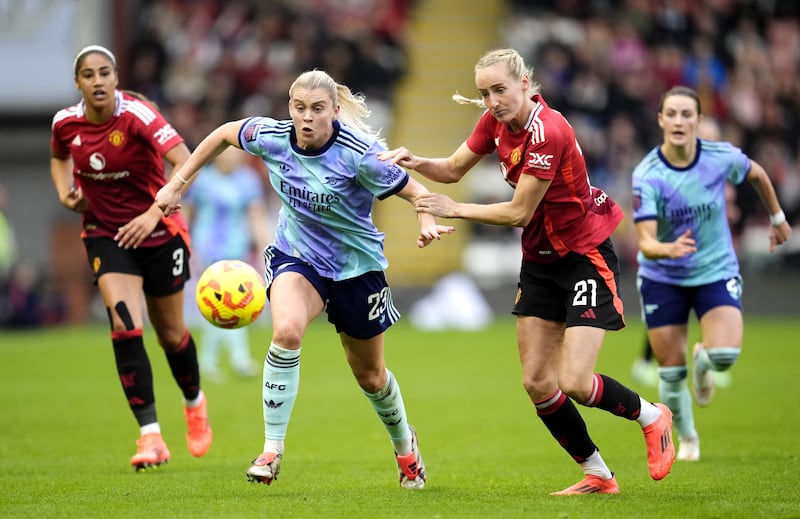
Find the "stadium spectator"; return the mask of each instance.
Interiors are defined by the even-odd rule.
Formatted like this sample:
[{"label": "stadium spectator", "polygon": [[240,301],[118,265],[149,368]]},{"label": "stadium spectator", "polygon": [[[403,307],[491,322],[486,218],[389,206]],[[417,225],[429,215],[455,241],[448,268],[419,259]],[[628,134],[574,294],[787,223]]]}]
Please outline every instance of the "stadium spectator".
[{"label": "stadium spectator", "polygon": [[6,325],[10,319],[10,302],[9,298],[10,282],[12,275],[12,270],[17,260],[17,243],[14,229],[11,222],[6,213],[7,193],[5,186],[0,185],[0,326]]},{"label": "stadium spectator", "polygon": [[212,432],[208,424],[206,397],[201,389],[195,343],[183,320],[183,287],[190,274],[187,228],[180,214],[164,216],[153,202],[156,190],[164,184],[164,160],[176,168],[188,158],[189,152],[181,137],[152,104],[136,95],[119,90],[115,56],[106,47],[91,45],[80,50],[74,61],[74,81],[82,96],[80,103],[58,111],[53,118],[51,142],[51,177],[60,202],[68,209],[82,213],[82,236],[90,265],[111,325],[111,337],[117,370],[129,406],[140,427],[140,437],[131,464],[138,470],[168,462],[171,454],[163,440],[157,416],[151,366],[143,341],[143,298],[146,303],[149,317],[174,377],[184,397],[188,449],[195,456],[203,456],[210,447]]},{"label": "stadium spectator", "polygon": [[[337,81],[369,96],[374,126],[387,132],[391,121],[384,114],[388,113],[396,81],[405,69],[404,32],[412,0],[357,0],[344,3],[327,0],[308,2],[287,1],[259,2],[208,0],[193,2],[145,0],[138,12],[130,50],[131,88],[155,96],[191,149],[220,123],[251,113],[252,105],[258,106],[257,112],[280,118],[285,117],[285,90],[300,72],[314,68],[325,70]],[[171,113],[177,107],[194,112],[190,117],[176,118]],[[220,77],[226,84],[220,89]]]},{"label": "stadium spectator", "polygon": [[433,181],[444,183],[459,182],[485,155],[496,153],[502,174],[515,191],[512,200],[488,204],[457,203],[444,195],[433,193],[420,196],[415,205],[418,210],[442,217],[464,219],[485,224],[522,227],[523,258],[514,309],[524,386],[541,420],[556,440],[581,467],[586,475],[582,481],[554,494],[571,495],[594,493],[616,494],[620,491],[614,473],[609,469],[589,435],[585,423],[573,402],[601,409],[628,420],[636,420],[644,432],[650,476],[657,481],[668,475],[673,462],[671,411],[662,404],[652,404],[611,377],[593,372],[607,331],[624,328],[623,305],[618,292],[619,267],[610,236],[623,218],[623,212],[605,193],[589,184],[584,158],[569,122],[558,112],[549,108],[533,79],[532,71],[515,49],[497,49],[484,54],[475,66],[475,83],[481,98],[472,100],[456,94],[454,100],[486,108],[470,136],[447,158],[422,158],[401,147],[378,155],[384,160],[414,170]]},{"label": "stadium spectator", "polygon": [[658,114],[658,126],[663,130],[663,142],[648,153],[633,171],[633,214],[640,252],[637,282],[650,342],[659,365],[659,396],[673,411],[679,442],[677,460],[697,461],[700,457],[700,443],[694,420],[691,397],[687,385],[688,372],[686,359],[689,314],[694,309],[700,324],[702,341],[693,348],[692,389],[698,406],[708,406],[714,390],[713,371],[726,371],[732,367],[740,354],[743,332],[742,305],[742,282],[729,224],[726,196],[726,181],[738,185],[746,179],[752,184],[770,215],[771,225],[764,243],[771,252],[790,237],[791,230],[768,175],[762,166],[729,142],[698,139],[698,130],[703,118],[699,94],[691,88],[679,86],[664,92]]},{"label": "stadium spectator", "polygon": [[[379,161],[376,154],[386,148],[364,120],[369,111],[363,96],[354,95],[348,87],[337,83],[323,70],[303,72],[289,88],[289,121],[260,116],[224,123],[203,140],[173,177],[156,195],[157,205],[169,215],[178,207],[182,191],[208,161],[227,146],[235,146],[263,159],[282,204],[274,241],[265,250],[266,272],[273,331],[263,370],[263,392],[265,432],[264,452],[255,458],[246,472],[248,480],[269,484],[279,476],[286,432],[299,386],[299,370],[302,341],[309,323],[324,311],[337,331],[353,374],[388,432],[395,450],[401,488],[419,489],[425,486],[426,474],[415,431],[408,421],[399,385],[384,363],[384,333],[398,318],[383,271],[389,265],[383,254],[383,234],[377,230],[371,218],[374,200],[396,195],[412,203],[428,190],[399,167]],[[418,247],[424,247],[444,233],[452,233],[452,227],[438,225],[432,216],[419,214]]]},{"label": "stadium spectator", "polygon": [[[264,186],[256,171],[243,160],[248,155],[234,148],[228,148],[202,169],[203,173],[194,181],[183,199],[182,213],[190,229],[192,241],[192,268],[197,272],[202,272],[213,263],[225,259],[238,259],[250,264],[270,241],[269,222],[264,193]],[[256,375],[261,371],[251,357],[248,328],[224,329],[216,327],[201,317],[194,299],[186,298],[187,315],[196,316],[195,320],[202,328],[199,358],[201,372],[206,379],[221,383],[225,378],[220,366],[221,348],[226,347],[232,369],[240,376],[248,378]]]},{"label": "stadium spectator", "polygon": [[44,302],[42,296],[42,278],[37,267],[29,261],[19,261],[11,269],[9,277],[5,285],[5,291],[6,301],[3,309],[5,325],[11,328],[34,328],[42,325],[44,320]]},{"label": "stadium spectator", "polygon": [[[537,63],[536,73],[544,84],[543,95],[582,132],[590,128],[594,146],[579,133],[594,184],[615,195],[619,186],[629,185],[630,169],[605,170],[602,166],[614,161],[615,151],[610,144],[613,122],[621,116],[629,118],[636,129],[634,164],[663,139],[657,127],[649,123],[663,92],[676,85],[696,85],[706,113],[718,119],[724,137],[768,169],[790,224],[800,216],[800,157],[797,137],[800,133],[800,51],[800,2],[643,2],[636,0],[613,0],[606,2],[553,2],[515,0],[501,34],[505,34],[504,44],[513,44],[525,58]],[[736,231],[768,226],[768,217],[749,182],[737,187],[737,203],[741,214]],[[636,249],[635,234],[626,222],[615,234],[615,242],[623,251]],[[742,261],[763,256],[746,242],[741,252]],[[622,262],[633,264],[632,258],[621,253]],[[558,48],[558,60],[552,60],[554,46]],[[618,199],[629,210],[627,197]],[[784,256],[792,251],[784,247]],[[767,164],[777,160],[775,167]]]}]

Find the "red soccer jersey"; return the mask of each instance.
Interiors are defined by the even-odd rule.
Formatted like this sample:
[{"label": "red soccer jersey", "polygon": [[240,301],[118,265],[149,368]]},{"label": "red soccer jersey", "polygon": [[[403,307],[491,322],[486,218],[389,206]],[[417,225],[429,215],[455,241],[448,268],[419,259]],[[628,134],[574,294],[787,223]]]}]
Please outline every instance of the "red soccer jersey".
[{"label": "red soccer jersey", "polygon": [[[116,105],[114,116],[103,124],[93,124],[86,119],[84,102],[61,110],[54,116],[52,124],[51,147],[56,156],[72,155],[75,183],[81,187],[90,204],[82,216],[84,237],[115,237],[119,228],[146,211],[153,205],[157,191],[165,184],[163,156],[173,147],[183,142],[182,138],[153,106],[117,89],[115,93]],[[186,233],[186,224],[178,212],[162,219],[151,234],[140,246],[155,246],[163,244],[180,231]]]},{"label": "red soccer jersey", "polygon": [[581,254],[585,254],[606,240],[623,219],[623,210],[601,190],[590,185],[583,156],[572,127],[559,111],[551,109],[537,93],[533,98],[536,103],[524,128],[517,132],[510,131],[507,125],[498,121],[488,111],[483,114],[466,144],[474,152],[482,155],[497,151],[501,171],[506,181],[514,188],[522,174],[532,175],[540,179],[552,181],[530,222],[523,228],[522,243],[523,260],[541,263],[554,261],[571,251]]}]

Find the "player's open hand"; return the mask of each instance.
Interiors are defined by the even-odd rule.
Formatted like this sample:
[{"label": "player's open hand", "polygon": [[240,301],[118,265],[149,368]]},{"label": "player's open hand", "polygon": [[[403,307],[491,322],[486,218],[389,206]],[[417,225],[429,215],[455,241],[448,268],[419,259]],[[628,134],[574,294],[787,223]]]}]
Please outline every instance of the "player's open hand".
[{"label": "player's open hand", "polygon": [[162,215],[158,210],[151,206],[149,210],[141,214],[120,228],[114,238],[119,247],[126,249],[137,248],[155,229]]},{"label": "player's open hand", "polygon": [[416,169],[420,161],[411,151],[404,147],[401,147],[381,152],[377,155],[380,160],[389,162],[389,164],[394,165],[396,164],[402,167],[410,169]]},{"label": "player's open hand", "polygon": [[450,234],[454,232],[456,228],[450,226],[439,225],[434,223],[431,225],[422,225],[417,241],[418,248],[423,248],[425,247],[435,240],[440,240],[442,234]]},{"label": "player's open hand", "polygon": [[458,204],[447,196],[437,193],[425,193],[416,198],[415,207],[417,211],[426,213],[445,218],[449,218],[456,217],[455,210]]}]

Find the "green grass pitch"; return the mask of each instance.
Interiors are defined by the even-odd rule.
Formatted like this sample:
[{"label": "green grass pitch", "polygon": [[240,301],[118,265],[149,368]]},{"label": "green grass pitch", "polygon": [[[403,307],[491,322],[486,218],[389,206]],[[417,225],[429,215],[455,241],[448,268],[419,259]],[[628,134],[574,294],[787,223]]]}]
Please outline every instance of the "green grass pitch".
[{"label": "green grass pitch", "polygon": [[[0,517],[88,517],[459,518],[580,518],[800,517],[800,441],[800,381],[797,365],[800,321],[746,318],[744,352],[732,372],[733,386],[718,389],[711,406],[695,411],[702,442],[702,460],[697,463],[677,462],[667,478],[657,483],[649,479],[642,436],[637,425],[595,409],[581,409],[593,438],[620,482],[620,496],[553,497],[548,494],[579,481],[583,473],[548,434],[523,392],[512,319],[503,318],[482,332],[418,332],[402,321],[387,333],[386,357],[401,386],[411,422],[416,426],[429,474],[428,486],[420,493],[400,490],[389,437],[352,378],[332,328],[321,319],[312,324],[303,347],[300,392],[291,423],[280,478],[270,487],[247,483],[243,472],[263,446],[260,379],[205,385],[215,443],[204,458],[194,458],[187,452],[180,394],[150,330],[145,337],[153,365],[160,422],[173,459],[166,467],[138,474],[128,465],[139,433],[119,386],[106,326],[71,327],[27,332],[0,331]],[[633,385],[629,369],[641,346],[643,330],[634,318],[626,330],[609,334],[597,368],[656,401],[657,389]],[[262,358],[270,337],[268,327],[252,327],[253,353]]]}]

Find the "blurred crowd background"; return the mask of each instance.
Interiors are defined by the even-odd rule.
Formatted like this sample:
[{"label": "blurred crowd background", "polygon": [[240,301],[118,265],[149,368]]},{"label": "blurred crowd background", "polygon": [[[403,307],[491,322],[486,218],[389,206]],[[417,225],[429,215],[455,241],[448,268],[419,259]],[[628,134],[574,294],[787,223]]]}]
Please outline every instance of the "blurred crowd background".
[{"label": "blurred crowd background", "polygon": [[[669,87],[683,83],[699,91],[705,116],[720,125],[723,139],[734,143],[767,168],[797,237],[800,213],[800,2],[789,0],[511,0],[499,3],[505,13],[498,24],[485,27],[495,46],[513,46],[535,67],[534,76],[549,104],[563,112],[575,127],[588,164],[591,179],[625,207],[629,205],[631,171],[648,150],[662,141],[656,119],[659,97]],[[117,20],[113,37],[106,43],[117,55],[122,88],[139,91],[155,101],[191,148],[220,123],[257,113],[285,119],[288,84],[301,72],[315,67],[328,71],[336,80],[367,96],[376,129],[381,127],[391,146],[407,144],[393,141],[393,124],[397,117],[397,89],[414,65],[408,54],[410,30],[431,0],[141,0],[123,2],[109,15]],[[36,237],[28,231],[16,233],[26,216],[10,212],[0,189],[0,325],[12,327],[58,323],[70,319],[70,305],[80,304],[65,293],[63,276],[78,277],[82,285],[92,283],[82,255],[67,275],[52,266],[50,258],[19,257],[19,241]],[[778,254],[768,259],[764,242],[768,217],[748,183],[737,189],[738,216],[733,223],[744,267],[755,272],[774,268],[797,278],[800,244],[795,238]],[[635,233],[627,220],[615,236],[626,271],[635,272]],[[514,243],[513,230],[472,228],[475,241]],[[53,248],[79,241],[74,222],[56,232],[73,231],[63,238],[49,237]],[[498,193],[473,189],[469,196],[483,202]],[[0,116],[0,129],[6,130],[21,118]],[[33,117],[49,136],[49,114]],[[13,174],[8,166],[0,170],[0,187]],[[453,11],[470,9],[468,2],[449,2]],[[39,194],[44,201],[57,204],[53,190]],[[47,145],[39,147],[40,161],[46,169]],[[460,142],[472,128],[454,128]],[[459,32],[455,22],[441,31]],[[507,277],[512,281],[518,272],[512,268]],[[449,52],[430,47],[429,53]],[[251,162],[257,173],[262,164]],[[45,170],[36,174],[49,180]]]},{"label": "blurred crowd background", "polygon": [[[740,147],[768,170],[790,222],[797,222],[800,209],[800,75],[800,2],[784,1],[707,0],[703,1],[677,0],[573,1],[557,2],[558,8],[550,8],[551,1],[515,1],[519,13],[508,20],[506,42],[524,53],[536,67],[535,74],[549,103],[563,112],[575,127],[594,183],[607,189],[615,199],[625,202],[630,198],[630,172],[648,150],[663,140],[655,119],[661,94],[674,85],[687,85],[698,91],[705,117],[720,124],[722,138]],[[768,216],[748,182],[736,190],[740,216],[734,223],[735,236],[747,239],[746,230],[766,226]],[[748,242],[742,245],[743,253],[756,252],[763,244]]]},{"label": "blurred crowd background", "polygon": [[192,147],[222,122],[248,115],[265,114],[281,118],[288,117],[286,103],[288,86],[300,72],[314,68],[326,70],[339,82],[366,95],[373,111],[384,113],[390,110],[394,85],[404,72],[403,38],[413,4],[412,0],[284,1],[258,2],[215,0],[144,0],[133,20],[135,27],[126,58],[127,68],[121,72],[127,87],[145,94],[164,108],[169,118]]}]

